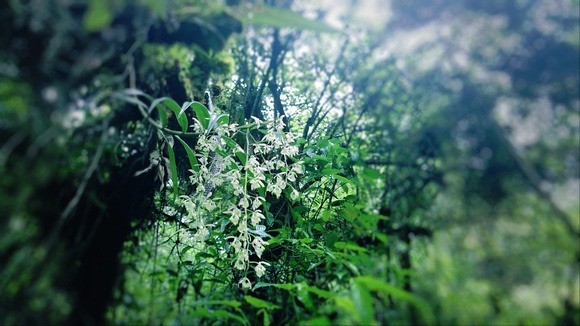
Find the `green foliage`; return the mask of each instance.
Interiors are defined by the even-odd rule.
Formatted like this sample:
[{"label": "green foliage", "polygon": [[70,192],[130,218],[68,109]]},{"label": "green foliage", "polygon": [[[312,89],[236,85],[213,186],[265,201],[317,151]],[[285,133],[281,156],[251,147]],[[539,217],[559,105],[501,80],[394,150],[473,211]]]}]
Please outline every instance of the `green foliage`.
[{"label": "green foliage", "polygon": [[[85,289],[82,272],[98,279],[101,272],[112,281],[117,265],[93,267],[102,259],[114,262],[123,240],[121,275],[106,317],[111,324],[376,325],[391,324],[575,324],[578,319],[578,208],[577,195],[578,142],[577,77],[557,63],[559,58],[574,68],[578,47],[573,35],[579,27],[549,10],[548,1],[501,3],[393,3],[394,23],[384,32],[370,32],[354,25],[342,33],[296,12],[318,12],[304,3],[292,3],[292,10],[248,2],[230,7],[219,1],[90,1],[75,8],[78,22],[65,4],[55,9],[65,19],[49,22],[36,9],[42,2],[9,4],[27,14],[14,20],[16,40],[0,52],[0,128],[0,189],[0,323],[63,323],[86,318],[76,288]],[[38,58],[31,52],[20,56],[27,29],[45,25],[49,39],[35,70],[23,65]],[[406,39],[417,24],[421,51],[397,58],[397,47],[384,40]],[[237,25],[234,16],[249,26],[242,37],[227,44],[227,38]],[[134,7],[143,11],[126,26],[117,27],[117,19]],[[467,33],[469,42],[454,44],[468,21],[485,28]],[[133,44],[103,44],[103,39],[128,32]],[[421,25],[442,12],[453,25]],[[97,58],[97,74],[72,57]],[[149,213],[133,217],[129,208],[149,203]],[[86,47],[67,47],[67,41],[79,38]],[[141,187],[149,187],[151,196],[137,196]],[[450,62],[436,53],[457,53]],[[426,29],[438,31],[425,42]],[[231,52],[217,50],[231,44]],[[29,75],[38,70],[44,79]]]},{"label": "green foliage", "polygon": [[302,30],[308,30],[323,33],[335,33],[338,31],[323,23],[305,18],[300,14],[287,9],[278,8],[262,5],[264,6],[255,6],[251,7],[251,12],[244,16],[240,17],[243,22],[252,25],[279,28],[292,28]]}]

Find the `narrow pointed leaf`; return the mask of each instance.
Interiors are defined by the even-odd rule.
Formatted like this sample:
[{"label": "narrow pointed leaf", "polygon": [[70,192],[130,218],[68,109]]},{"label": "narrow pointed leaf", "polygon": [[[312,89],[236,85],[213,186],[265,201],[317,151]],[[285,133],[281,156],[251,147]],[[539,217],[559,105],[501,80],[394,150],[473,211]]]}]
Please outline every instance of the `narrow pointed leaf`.
[{"label": "narrow pointed leaf", "polygon": [[189,160],[191,168],[195,171],[198,172],[200,171],[199,165],[197,160],[193,151],[188,144],[183,141],[179,136],[175,136],[180,143],[181,143],[185,150]]},{"label": "narrow pointed leaf", "polygon": [[210,114],[208,110],[202,103],[198,102],[193,102],[192,101],[191,106],[196,114],[197,118],[200,123],[204,128],[206,131],[209,127],[210,117]]},{"label": "narrow pointed leaf", "polygon": [[178,182],[177,167],[176,160],[173,148],[173,144],[168,144],[167,149],[170,165],[170,177],[172,181],[173,193],[173,197],[176,198],[178,193]]}]

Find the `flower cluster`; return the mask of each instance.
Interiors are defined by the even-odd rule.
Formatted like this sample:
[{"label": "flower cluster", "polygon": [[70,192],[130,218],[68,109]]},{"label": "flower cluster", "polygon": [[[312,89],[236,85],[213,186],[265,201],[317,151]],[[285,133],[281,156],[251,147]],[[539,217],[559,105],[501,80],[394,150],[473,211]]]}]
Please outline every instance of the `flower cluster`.
[{"label": "flower cluster", "polygon": [[[251,288],[251,283],[247,276],[248,268],[253,267],[257,277],[261,277],[265,274],[268,263],[264,261],[250,261],[252,254],[261,259],[267,245],[266,221],[265,198],[268,194],[278,197],[285,191],[295,199],[298,195],[298,191],[291,186],[303,172],[302,162],[296,159],[298,152],[294,136],[288,132],[284,132],[284,123],[280,120],[276,125],[267,127],[264,136],[260,139],[252,139],[249,131],[245,131],[246,141],[243,148],[232,141],[228,136],[241,131],[234,125],[223,125],[213,128],[211,134],[207,133],[199,139],[196,149],[199,168],[193,171],[190,179],[196,190],[194,196],[183,196],[184,204],[188,213],[185,221],[195,232],[192,236],[193,241],[204,241],[209,234],[209,216],[216,215],[216,208],[219,206],[233,229],[233,235],[226,238],[232,250],[233,267],[243,272],[243,276],[239,283],[242,288]],[[254,118],[258,129],[264,122]]]}]

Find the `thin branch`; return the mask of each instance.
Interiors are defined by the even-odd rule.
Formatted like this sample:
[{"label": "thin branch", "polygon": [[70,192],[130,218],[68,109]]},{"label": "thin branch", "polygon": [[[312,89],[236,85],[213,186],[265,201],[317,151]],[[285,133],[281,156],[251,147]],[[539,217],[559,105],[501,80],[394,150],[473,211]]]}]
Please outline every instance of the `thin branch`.
[{"label": "thin branch", "polygon": [[570,217],[559,207],[555,203],[551,195],[541,187],[541,178],[531,165],[523,158],[518,154],[516,149],[506,136],[502,129],[495,120],[491,119],[492,127],[506,147],[514,160],[520,172],[524,177],[530,186],[533,188],[540,198],[547,202],[555,214],[555,216],[559,221],[563,223],[569,233],[573,236],[580,237],[580,232],[573,225],[570,220]]}]

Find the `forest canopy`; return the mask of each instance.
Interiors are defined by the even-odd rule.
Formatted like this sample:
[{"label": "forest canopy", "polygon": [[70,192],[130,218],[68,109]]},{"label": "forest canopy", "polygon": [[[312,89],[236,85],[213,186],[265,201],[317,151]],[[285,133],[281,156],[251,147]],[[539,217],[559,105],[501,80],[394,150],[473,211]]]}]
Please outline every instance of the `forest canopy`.
[{"label": "forest canopy", "polygon": [[234,324],[379,325],[387,324],[580,324],[580,3],[574,0],[462,1],[147,0],[8,0],[0,3],[0,324]]}]

